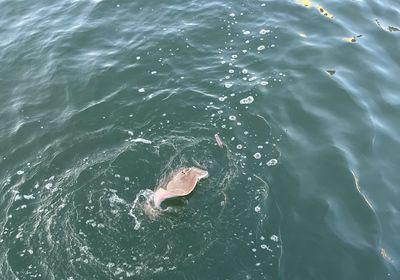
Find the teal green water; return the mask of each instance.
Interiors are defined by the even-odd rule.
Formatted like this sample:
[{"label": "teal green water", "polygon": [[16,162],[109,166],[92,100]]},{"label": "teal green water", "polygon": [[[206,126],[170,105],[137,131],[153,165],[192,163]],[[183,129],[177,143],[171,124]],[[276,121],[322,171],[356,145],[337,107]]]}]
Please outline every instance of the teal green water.
[{"label": "teal green water", "polygon": [[[333,2],[329,1],[93,1],[3,1],[0,6],[0,279],[246,279],[400,279],[400,197],[398,168],[400,164],[400,78],[400,6],[398,0]],[[210,173],[189,196],[167,200],[154,221],[144,213],[144,204],[165,175],[182,166],[198,166]],[[214,136],[218,132],[226,146],[222,149],[216,145]]]}]

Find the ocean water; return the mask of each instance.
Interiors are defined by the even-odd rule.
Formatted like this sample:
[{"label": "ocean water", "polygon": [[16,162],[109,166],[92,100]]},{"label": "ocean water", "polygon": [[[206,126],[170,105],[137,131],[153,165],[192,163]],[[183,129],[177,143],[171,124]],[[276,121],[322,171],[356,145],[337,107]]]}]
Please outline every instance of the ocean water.
[{"label": "ocean water", "polygon": [[[370,1],[281,1],[273,0],[219,1],[156,1],[100,0],[20,1],[0,0],[0,279],[6,279],[298,279],[400,279],[400,127],[400,4],[398,0]],[[201,181],[191,195],[166,201],[157,217],[148,217],[143,207],[155,189],[170,172],[183,166],[196,166],[209,171],[209,177]],[[213,137],[217,132],[226,146],[220,148]]]}]

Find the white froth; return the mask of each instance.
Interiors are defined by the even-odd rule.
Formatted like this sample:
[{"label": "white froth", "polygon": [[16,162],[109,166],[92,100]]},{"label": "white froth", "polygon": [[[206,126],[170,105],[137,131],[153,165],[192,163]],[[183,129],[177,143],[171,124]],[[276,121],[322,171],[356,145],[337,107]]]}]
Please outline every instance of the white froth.
[{"label": "white froth", "polygon": [[274,166],[279,162],[275,159],[272,159],[268,161],[267,164],[269,166]]},{"label": "white froth", "polygon": [[137,139],[132,139],[131,142],[139,143],[150,144],[152,143],[152,141],[142,138],[135,138]]},{"label": "white froth", "polygon": [[254,102],[254,97],[250,96],[247,97],[240,100],[240,104],[250,104]]},{"label": "white froth", "polygon": [[256,159],[260,159],[261,158],[261,154],[257,152],[258,153],[256,153],[252,156]]},{"label": "white froth", "polygon": [[278,242],[278,236],[274,235],[273,234],[270,238],[272,241],[277,242]]}]

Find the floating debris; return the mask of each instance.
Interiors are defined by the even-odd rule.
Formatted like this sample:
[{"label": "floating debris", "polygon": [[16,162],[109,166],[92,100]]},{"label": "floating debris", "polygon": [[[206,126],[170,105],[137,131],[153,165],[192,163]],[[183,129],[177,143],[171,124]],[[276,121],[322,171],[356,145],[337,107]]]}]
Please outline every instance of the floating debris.
[{"label": "floating debris", "polygon": [[[315,6],[314,6],[320,13],[322,15],[330,19],[333,19],[333,15],[331,14],[322,7],[323,6],[317,5]],[[313,5],[310,0],[298,0],[297,3],[307,8],[309,8],[313,7]]]},{"label": "floating debris", "polygon": [[400,29],[396,27],[391,26],[387,26],[389,27],[387,28],[389,32],[396,32],[400,31]]},{"label": "floating debris", "polygon": [[299,0],[298,3],[308,8],[310,8],[312,5],[310,0]]},{"label": "floating debris", "polygon": [[336,73],[336,70],[326,70],[327,73],[332,76]]},{"label": "floating debris", "polygon": [[354,43],[358,40],[355,39],[358,38],[362,37],[362,35],[356,35],[358,36],[348,37],[344,37],[343,40],[349,43]]},{"label": "floating debris", "polygon": [[224,146],[224,144],[218,133],[217,132],[214,136],[217,144],[220,148],[223,148]]},{"label": "floating debris", "polygon": [[399,32],[400,30],[400,28],[399,28],[392,26],[388,25],[386,28],[382,26],[378,20],[379,19],[375,19],[377,25],[382,29],[386,31],[393,32]]},{"label": "floating debris", "polygon": [[333,15],[326,11],[322,6],[318,5],[316,6],[318,7],[316,7],[321,14],[330,19],[333,19]]}]

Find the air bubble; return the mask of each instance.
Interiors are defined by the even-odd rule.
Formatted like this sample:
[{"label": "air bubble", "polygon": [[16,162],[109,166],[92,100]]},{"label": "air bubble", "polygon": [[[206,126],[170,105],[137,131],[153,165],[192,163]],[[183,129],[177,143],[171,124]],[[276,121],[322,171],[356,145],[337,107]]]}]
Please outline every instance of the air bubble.
[{"label": "air bubble", "polygon": [[262,29],[259,31],[259,34],[264,35],[270,32],[270,30]]},{"label": "air bubble", "polygon": [[253,103],[254,99],[252,96],[248,96],[247,98],[244,98],[240,100],[240,104],[249,104]]},{"label": "air bubble", "polygon": [[278,242],[278,236],[274,235],[273,234],[270,238],[272,241],[277,242]]}]

